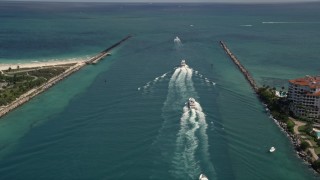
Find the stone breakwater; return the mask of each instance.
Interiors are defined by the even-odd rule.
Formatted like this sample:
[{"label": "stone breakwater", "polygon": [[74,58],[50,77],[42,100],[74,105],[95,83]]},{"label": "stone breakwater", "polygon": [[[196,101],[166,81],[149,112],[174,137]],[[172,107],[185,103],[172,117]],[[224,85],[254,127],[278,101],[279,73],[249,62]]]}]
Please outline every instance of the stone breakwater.
[{"label": "stone breakwater", "polygon": [[231,52],[223,41],[220,41],[220,43],[222,47],[230,58],[235,64],[245,77],[255,92],[256,92],[258,91],[258,87],[256,83],[250,74],[248,70],[246,70],[246,69],[240,62],[232,52]]},{"label": "stone breakwater", "polygon": [[77,64],[71,67],[61,74],[49,80],[49,81],[38,87],[33,89],[22,95],[14,101],[8,105],[0,109],[0,117],[4,116],[5,115],[11,111],[27,102],[37,95],[43,92],[54,85],[58,82],[62,80],[70,75],[75,72],[81,69],[86,64],[83,62],[79,63],[77,63]]}]

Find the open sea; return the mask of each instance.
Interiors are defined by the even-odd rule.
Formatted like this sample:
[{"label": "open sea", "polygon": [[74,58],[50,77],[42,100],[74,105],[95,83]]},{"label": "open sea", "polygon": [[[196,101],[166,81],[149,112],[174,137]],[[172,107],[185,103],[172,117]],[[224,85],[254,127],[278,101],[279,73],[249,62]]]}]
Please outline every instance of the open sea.
[{"label": "open sea", "polygon": [[[243,76],[218,44],[219,40],[223,40],[249,71],[259,84],[280,88],[287,85],[287,80],[307,75],[318,75],[320,70],[320,3],[280,4],[173,4],[65,3],[7,2],[0,1],[0,63],[27,63],[25,62],[85,59],[105,49],[130,33],[133,37],[111,52],[113,54],[96,65],[87,66],[0,120],[0,180],[52,180],[89,179],[106,180],[113,179],[196,180],[202,172],[211,180],[310,180],[319,178],[297,155],[287,136],[270,118]],[[196,99],[198,109],[190,111],[184,106],[190,96]],[[177,68],[183,58],[190,68]],[[276,146],[276,151],[272,154],[267,152],[271,146]],[[180,40],[173,41],[178,36]]]}]

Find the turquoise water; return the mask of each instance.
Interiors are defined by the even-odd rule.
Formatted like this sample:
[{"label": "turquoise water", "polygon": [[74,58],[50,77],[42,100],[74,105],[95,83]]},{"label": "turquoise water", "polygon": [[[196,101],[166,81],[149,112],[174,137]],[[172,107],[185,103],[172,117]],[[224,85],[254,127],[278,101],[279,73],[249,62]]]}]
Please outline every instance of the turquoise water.
[{"label": "turquoise water", "polygon": [[316,132],[318,139],[320,136],[320,132]]},{"label": "turquoise water", "polygon": [[[14,62],[45,61],[56,59],[82,58],[95,54],[116,42],[128,34],[134,37],[112,52],[111,56],[95,66],[88,66],[0,120],[0,179],[183,179],[197,179],[200,173],[204,173],[211,179],[319,179],[297,156],[287,137],[268,116],[246,81],[218,44],[218,40],[224,40],[259,83],[279,87],[286,85],[287,80],[308,74],[315,75],[319,72],[318,50],[317,45],[320,41],[319,3],[282,5],[236,5],[214,4],[152,4],[54,3],[10,3],[0,2],[0,62]],[[202,111],[183,114],[183,108],[189,97],[194,97],[200,104]],[[175,69],[182,59],[186,59],[187,63],[194,71],[179,71]],[[178,46],[172,41],[178,35],[183,45]],[[277,150],[274,154],[267,153],[271,146],[275,146]]]}]

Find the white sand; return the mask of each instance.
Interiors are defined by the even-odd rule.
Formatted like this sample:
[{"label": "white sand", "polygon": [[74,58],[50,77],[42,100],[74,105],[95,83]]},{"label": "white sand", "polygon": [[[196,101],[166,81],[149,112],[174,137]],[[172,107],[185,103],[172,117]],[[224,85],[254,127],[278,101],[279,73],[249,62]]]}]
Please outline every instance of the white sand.
[{"label": "white sand", "polygon": [[60,65],[74,63],[84,62],[84,60],[72,60],[68,61],[56,61],[40,62],[36,62],[24,63],[8,64],[1,64],[0,62],[0,71],[3,70],[7,70],[10,66],[12,69],[16,69],[18,65],[20,69],[21,68],[29,68],[36,67],[47,66]]}]

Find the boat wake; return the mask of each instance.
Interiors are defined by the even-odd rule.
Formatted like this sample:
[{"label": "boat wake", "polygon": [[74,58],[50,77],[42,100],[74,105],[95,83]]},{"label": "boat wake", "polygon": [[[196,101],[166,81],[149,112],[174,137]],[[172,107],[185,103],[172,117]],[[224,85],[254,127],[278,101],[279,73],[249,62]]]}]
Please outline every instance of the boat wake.
[{"label": "boat wake", "polygon": [[216,83],[203,75],[197,71],[194,71],[195,76],[199,78],[202,82],[202,84],[204,84],[209,87],[212,87],[216,85]]},{"label": "boat wake", "polygon": [[205,115],[202,111],[202,108],[199,103],[195,101],[195,108],[191,108],[186,105],[183,109],[184,113],[182,114],[180,122],[180,129],[177,135],[176,142],[175,152],[172,161],[172,170],[170,171],[174,177],[184,179],[196,179],[201,172],[205,171],[210,174],[215,174],[214,168],[210,160],[210,155],[208,151],[208,137],[206,131],[208,126],[206,122]]},{"label": "boat wake", "polygon": [[174,44],[176,49],[178,49],[182,47],[183,45],[179,37],[175,37],[174,40]]},{"label": "boat wake", "polygon": [[287,21],[281,21],[283,22],[279,21],[272,22],[274,21],[270,21],[266,22],[262,22],[262,24],[319,24],[320,22],[307,22],[299,21],[301,22],[297,21],[289,21],[285,22]]},{"label": "boat wake", "polygon": [[[206,122],[205,115],[202,111],[202,108],[198,102],[196,102],[194,98],[198,98],[192,79],[195,72],[198,74],[198,72],[193,70],[186,65],[184,59],[180,66],[175,69],[170,79],[168,86],[168,93],[162,109],[162,116],[164,120],[156,138],[153,143],[153,146],[161,155],[156,163],[157,165],[160,161],[164,161],[160,163],[170,163],[169,171],[172,176],[179,179],[195,179],[199,176],[201,172],[212,175],[216,173],[210,160],[210,155],[208,149],[208,137],[206,131],[208,126]],[[183,107],[183,113],[180,120],[180,125],[177,120],[181,111],[181,107]],[[189,99],[189,103],[185,102]]]},{"label": "boat wake", "polygon": [[164,81],[167,77],[167,76],[170,72],[171,71],[167,72],[153,79],[153,80],[148,82],[142,86],[137,88],[139,90],[137,91],[142,91],[143,94],[147,94],[153,92],[154,85],[155,85],[160,82]]}]

